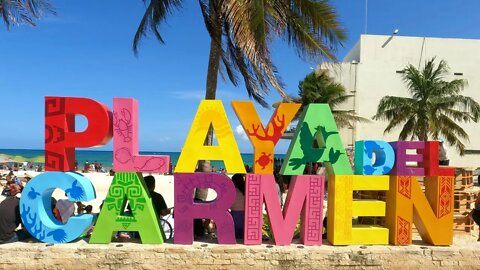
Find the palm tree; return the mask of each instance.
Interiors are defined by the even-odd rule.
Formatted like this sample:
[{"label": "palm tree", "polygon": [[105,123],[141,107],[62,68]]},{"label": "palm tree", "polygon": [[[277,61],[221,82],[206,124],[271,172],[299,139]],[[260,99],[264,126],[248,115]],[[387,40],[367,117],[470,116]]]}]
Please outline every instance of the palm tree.
[{"label": "palm tree", "polygon": [[[217,81],[220,65],[223,64],[224,70],[229,79],[236,87],[239,83],[238,72],[243,78],[248,95],[265,107],[268,107],[263,96],[269,92],[269,86],[275,88],[283,98],[287,98],[281,82],[277,76],[276,69],[271,60],[269,46],[275,36],[284,38],[289,44],[293,44],[300,56],[305,58],[334,60],[334,50],[337,44],[341,44],[346,38],[343,28],[339,24],[335,11],[327,1],[309,0],[298,1],[288,0],[198,0],[205,24],[211,38],[210,49],[210,54],[207,74],[205,99],[215,99],[216,95]],[[158,27],[174,9],[180,8],[183,1],[179,0],[150,0],[134,38],[133,47],[134,52],[138,53],[138,41],[150,31],[160,42],[164,42]]]},{"label": "palm tree", "polygon": [[46,13],[57,15],[53,7],[48,0],[0,0],[0,13],[7,28],[9,30],[11,25],[18,25],[25,24],[35,26],[35,19],[38,19]]},{"label": "palm tree", "polygon": [[302,103],[302,108],[298,111],[301,112],[303,107],[311,103],[324,103],[329,104],[330,107],[335,120],[339,128],[346,127],[352,128],[354,122],[368,122],[369,120],[356,115],[354,111],[348,110],[340,110],[338,107],[354,95],[347,95],[345,87],[342,84],[334,82],[332,78],[329,77],[325,70],[321,70],[319,73],[315,72],[312,72],[305,77],[304,80],[299,83],[299,97],[292,98],[293,102]]},{"label": "palm tree", "polygon": [[461,79],[456,79],[449,82],[444,80],[449,70],[446,62],[442,59],[437,66],[434,58],[425,63],[425,67],[421,71],[410,64],[403,71],[403,80],[407,85],[411,97],[402,97],[386,96],[382,98],[378,106],[377,112],[373,119],[390,121],[384,132],[387,133],[399,125],[404,125],[399,135],[399,140],[414,139],[425,141],[430,139],[437,140],[442,137],[459,151],[460,155],[464,155],[465,146],[461,140],[469,140],[469,136],[458,123],[463,122],[467,123],[471,121],[478,122],[480,114],[480,105],[471,97],[460,95],[468,81]]}]

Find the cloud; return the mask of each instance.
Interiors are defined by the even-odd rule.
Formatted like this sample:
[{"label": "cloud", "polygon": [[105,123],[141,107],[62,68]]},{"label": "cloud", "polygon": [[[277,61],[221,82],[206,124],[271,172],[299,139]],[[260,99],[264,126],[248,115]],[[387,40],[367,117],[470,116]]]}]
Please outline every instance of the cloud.
[{"label": "cloud", "polygon": [[161,137],[157,139],[159,140],[157,141],[162,142],[167,142],[173,140],[169,137]]},{"label": "cloud", "polygon": [[199,100],[204,99],[205,95],[204,91],[200,90],[187,90],[183,91],[173,91],[169,93],[173,96],[173,98],[184,100]]},{"label": "cloud", "polygon": [[243,140],[248,141],[248,137],[245,132],[242,126],[243,125],[237,125],[235,129],[235,133],[237,136],[238,137],[242,139]]}]

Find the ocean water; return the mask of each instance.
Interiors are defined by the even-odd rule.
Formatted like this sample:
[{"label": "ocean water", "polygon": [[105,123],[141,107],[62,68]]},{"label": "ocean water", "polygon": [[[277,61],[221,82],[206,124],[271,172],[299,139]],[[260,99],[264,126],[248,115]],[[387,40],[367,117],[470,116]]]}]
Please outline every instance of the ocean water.
[{"label": "ocean water", "polygon": [[[85,150],[76,150],[76,159],[79,164],[80,169],[87,160],[90,164],[96,161],[102,164],[105,168],[109,169],[113,167],[113,151]],[[0,149],[0,155],[2,154],[12,156],[22,156],[27,158],[31,158],[45,155],[44,154],[44,150],[26,149]],[[176,165],[180,154],[180,152],[160,152],[144,151],[140,151],[140,154],[145,155],[169,155],[173,164]],[[251,167],[253,164],[253,154],[245,153],[241,154],[244,165],[245,164]],[[211,161],[211,163],[216,169],[225,168],[223,161]],[[276,154],[275,157],[280,158],[284,158],[284,154]]]}]

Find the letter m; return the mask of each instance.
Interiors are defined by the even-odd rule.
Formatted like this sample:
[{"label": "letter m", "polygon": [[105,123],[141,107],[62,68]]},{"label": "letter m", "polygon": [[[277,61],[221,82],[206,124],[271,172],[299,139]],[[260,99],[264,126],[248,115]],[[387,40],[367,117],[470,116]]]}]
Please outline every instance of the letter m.
[{"label": "letter m", "polygon": [[292,177],[283,211],[282,211],[277,187],[273,175],[259,174],[247,174],[246,182],[245,207],[245,230],[244,234],[245,244],[262,244],[263,210],[263,202],[265,202],[267,213],[270,222],[270,226],[276,245],[290,245],[296,228],[299,217],[301,221],[300,227],[301,231],[301,242],[306,245],[322,245],[322,231],[324,184],[324,177],[315,175],[301,175]]}]

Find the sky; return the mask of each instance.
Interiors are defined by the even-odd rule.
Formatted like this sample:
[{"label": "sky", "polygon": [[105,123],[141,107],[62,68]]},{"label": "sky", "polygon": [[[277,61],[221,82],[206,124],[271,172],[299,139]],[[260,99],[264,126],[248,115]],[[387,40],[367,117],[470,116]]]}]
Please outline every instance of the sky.
[{"label": "sky", "polygon": [[[200,101],[204,96],[210,40],[202,19],[198,1],[185,0],[182,8],[172,13],[161,27],[161,32],[166,43],[162,45],[152,37],[141,40],[138,56],[133,55],[132,40],[145,8],[142,1],[87,0],[76,1],[54,0],[53,4],[56,8],[58,15],[45,17],[39,20],[37,27],[17,26],[8,30],[0,20],[0,92],[2,99],[0,149],[44,149],[44,96],[84,97],[93,99],[112,108],[113,97],[135,98],[139,103],[139,145],[141,151],[181,151]],[[348,34],[348,41],[338,48],[336,55],[341,60],[364,33],[389,35],[396,29],[400,29],[397,35],[480,39],[480,0],[402,0],[331,0]],[[286,92],[295,96],[298,92],[298,84],[318,63],[302,61],[284,40],[274,40],[271,45],[272,58],[285,85]],[[241,152],[246,153],[253,152],[251,144],[241,132],[240,124],[230,105],[230,100],[249,100],[244,85],[236,87],[219,79],[217,98],[222,100]],[[270,119],[273,109],[263,109],[257,103],[256,108],[264,124]],[[276,153],[285,153],[290,142],[282,139],[276,147]],[[272,89],[266,100],[270,103],[280,100],[280,96]],[[78,130],[85,128],[86,121],[78,116]],[[112,150],[111,143],[98,150]]]}]

